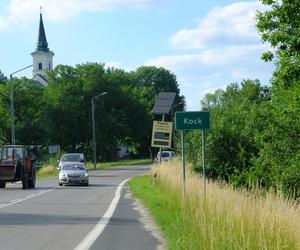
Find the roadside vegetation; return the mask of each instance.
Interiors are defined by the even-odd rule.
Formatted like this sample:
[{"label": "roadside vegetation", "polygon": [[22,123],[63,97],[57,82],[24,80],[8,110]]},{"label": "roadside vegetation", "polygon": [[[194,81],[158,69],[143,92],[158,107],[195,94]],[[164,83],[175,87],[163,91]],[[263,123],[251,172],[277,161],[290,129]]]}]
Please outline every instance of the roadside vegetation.
[{"label": "roadside vegetation", "polygon": [[[130,165],[136,165],[151,164],[153,161],[150,159],[137,159],[133,160],[121,160],[117,162],[109,162],[97,163],[96,168],[94,170],[94,166],[92,162],[87,162],[86,165],[88,170],[90,171],[104,169],[106,169],[119,166]],[[57,171],[58,164],[56,159],[55,158],[51,158],[47,163],[38,168],[37,177],[39,178],[43,178],[53,176],[58,176],[58,169]]]},{"label": "roadside vegetation", "polygon": [[238,250],[243,249],[289,249],[293,250],[300,249],[300,208],[294,200],[286,200],[283,196],[269,192],[263,194],[259,192],[233,188],[229,185],[218,181],[208,181],[207,186],[207,195],[205,200],[203,194],[203,179],[197,174],[188,171],[186,186],[186,196],[182,197],[182,185],[180,164],[176,161],[171,161],[160,166],[154,165],[149,176],[137,177],[131,180],[129,184],[134,196],[142,200],[153,214],[156,221],[161,227],[168,242],[168,249],[186,249],[190,250],[197,249],[215,250],[234,249]]},{"label": "roadside vegetation", "polygon": [[[174,105],[177,105],[175,111],[184,109],[184,98],[180,93],[176,76],[167,69],[150,66],[142,66],[133,71],[127,72],[120,69],[107,67],[104,63],[86,63],[78,64],[74,67],[66,65],[58,65],[48,76],[48,85],[44,87],[37,86],[33,79],[21,78],[13,78],[14,85],[16,144],[29,145],[39,145],[47,154],[49,145],[59,145],[62,151],[69,152],[83,152],[88,160],[92,158],[92,150],[91,146],[92,136],[92,122],[91,101],[96,95],[94,112],[95,132],[98,162],[117,161],[120,147],[125,146],[133,157],[149,157],[151,149],[150,142],[152,123],[152,110],[157,94],[161,91],[172,92],[176,93]],[[7,144],[11,141],[10,114],[10,82],[0,71],[0,145]],[[171,115],[166,115],[166,120],[171,121]],[[106,95],[98,96],[105,91]]]},{"label": "roadside vegetation", "polygon": [[[246,187],[250,189],[258,187],[265,190],[276,190],[284,193],[286,197],[295,199],[300,198],[300,93],[300,12],[292,11],[300,8],[300,0],[260,0],[263,4],[268,5],[266,9],[257,12],[257,28],[264,42],[272,48],[262,55],[262,59],[275,64],[275,69],[270,85],[265,86],[258,80],[245,80],[240,83],[229,84],[225,89],[221,89],[206,95],[201,104],[203,110],[209,110],[211,114],[211,128],[207,133],[207,157],[206,172],[211,179],[221,179],[237,187]],[[188,159],[196,169],[201,169],[201,146],[199,142],[200,133],[192,132],[187,135]]]}]

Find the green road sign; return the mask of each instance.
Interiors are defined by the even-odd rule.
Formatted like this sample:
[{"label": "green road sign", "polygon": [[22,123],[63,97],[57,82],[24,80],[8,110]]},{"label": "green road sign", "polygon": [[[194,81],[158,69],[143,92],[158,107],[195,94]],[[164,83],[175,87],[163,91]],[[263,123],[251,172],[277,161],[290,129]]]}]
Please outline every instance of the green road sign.
[{"label": "green road sign", "polygon": [[176,130],[206,130],[210,128],[210,113],[208,112],[194,112],[188,111],[190,112],[176,112],[175,115],[176,127],[175,125]]}]

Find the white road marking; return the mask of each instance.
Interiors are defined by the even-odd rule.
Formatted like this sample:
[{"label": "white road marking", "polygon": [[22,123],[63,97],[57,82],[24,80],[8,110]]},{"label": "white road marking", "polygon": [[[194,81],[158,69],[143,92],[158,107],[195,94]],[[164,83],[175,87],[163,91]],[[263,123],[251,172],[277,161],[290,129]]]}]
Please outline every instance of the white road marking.
[{"label": "white road marking", "polygon": [[116,208],[118,203],[121,196],[121,191],[124,185],[131,178],[128,178],[120,183],[115,193],[115,195],[113,199],[108,208],[103,216],[92,230],[79,244],[74,250],[88,250],[93,244],[96,240],[101,234],[102,233],[109,222]]},{"label": "white road marking", "polygon": [[19,198],[8,202],[3,204],[0,204],[0,209],[6,207],[13,205],[17,203],[19,203],[26,200],[36,197],[49,192],[53,191],[55,189],[49,189],[51,190],[46,190],[41,192],[29,195],[23,198]]},{"label": "white road marking", "polygon": [[[101,176],[99,177],[104,176],[114,174],[128,172],[128,169],[127,171],[125,170],[126,171],[122,170],[124,171],[112,172],[98,175]],[[94,175],[90,176],[93,177],[93,176]]]}]

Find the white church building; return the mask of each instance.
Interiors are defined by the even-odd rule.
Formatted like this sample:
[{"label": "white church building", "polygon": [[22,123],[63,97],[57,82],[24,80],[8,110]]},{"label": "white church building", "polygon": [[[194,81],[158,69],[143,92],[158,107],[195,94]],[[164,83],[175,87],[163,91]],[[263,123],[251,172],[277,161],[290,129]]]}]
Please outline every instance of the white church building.
[{"label": "white church building", "polygon": [[39,24],[38,37],[36,50],[32,53],[31,53],[33,60],[33,64],[32,79],[38,82],[43,86],[47,86],[48,82],[48,79],[47,72],[53,70],[53,58],[54,54],[53,52],[49,50],[45,31],[42,17],[42,13],[40,13],[40,20]]}]

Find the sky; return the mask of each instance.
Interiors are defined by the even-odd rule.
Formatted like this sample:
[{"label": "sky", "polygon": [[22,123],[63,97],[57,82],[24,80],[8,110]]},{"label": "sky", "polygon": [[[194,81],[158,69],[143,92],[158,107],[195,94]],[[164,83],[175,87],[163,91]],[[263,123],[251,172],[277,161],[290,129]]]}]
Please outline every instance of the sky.
[{"label": "sky", "polygon": [[[200,111],[200,101],[207,93],[211,93],[220,88],[224,89],[231,83],[239,83],[244,79],[259,79],[263,85],[269,85],[274,67],[273,63],[267,63],[261,60],[261,54],[270,49],[267,44],[262,43],[260,36],[255,27],[255,14],[258,9],[262,11],[267,8],[256,1],[212,0],[63,0],[0,0],[0,69],[6,76],[22,68],[32,64],[31,54],[36,47],[40,8],[42,6],[43,21],[50,50],[54,52],[54,66],[61,64],[74,66],[78,64],[90,62],[105,63],[106,65],[130,71],[144,65],[150,65],[166,68],[176,75],[181,94],[185,96],[188,111]],[[31,68],[14,75],[18,77],[24,76],[31,77]]]}]

